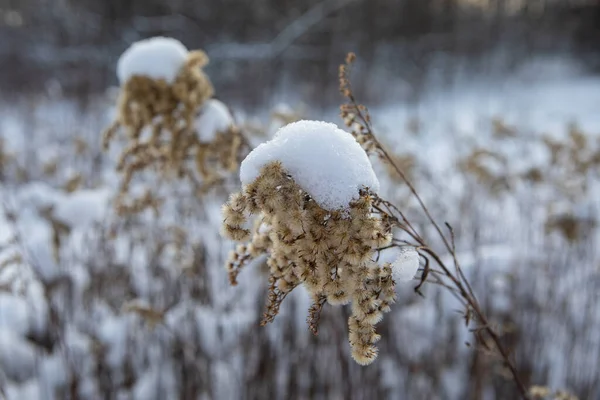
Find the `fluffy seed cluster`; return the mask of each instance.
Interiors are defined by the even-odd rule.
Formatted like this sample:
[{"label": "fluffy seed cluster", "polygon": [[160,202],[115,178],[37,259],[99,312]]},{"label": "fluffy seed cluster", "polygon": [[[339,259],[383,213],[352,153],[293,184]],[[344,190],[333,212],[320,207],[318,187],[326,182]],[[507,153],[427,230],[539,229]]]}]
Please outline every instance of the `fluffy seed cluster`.
[{"label": "fluffy seed cluster", "polygon": [[[379,267],[374,260],[374,251],[389,244],[391,240],[391,227],[372,214],[372,197],[366,189],[345,208],[332,211],[322,208],[287,172],[279,161],[273,161],[263,167],[258,177],[244,187],[242,192],[232,195],[228,203],[224,205],[224,233],[233,240],[247,242],[239,246],[231,255],[227,265],[229,270],[231,283],[236,285],[238,272],[249,260],[263,254],[267,254],[270,274],[268,300],[262,324],[270,322],[277,314],[282,301],[297,285],[304,284],[314,301],[309,314],[308,322],[311,330],[316,333],[320,311],[325,302],[334,305],[352,304],[352,314],[349,319],[349,341],[354,359],[361,365],[371,364],[377,356],[375,344],[380,338],[374,328],[395,299],[394,283],[390,266]],[[252,228],[248,220],[251,215],[256,217]]]},{"label": "fluffy seed cluster", "polygon": [[106,133],[105,138],[105,144],[121,129],[125,130],[129,138],[133,140],[140,138],[145,128],[151,127],[153,136],[160,136],[161,130],[167,130],[173,133],[180,131],[185,127],[190,127],[199,107],[215,93],[210,81],[200,68],[208,64],[208,58],[204,52],[199,50],[190,52],[172,84],[163,79],[157,79],[144,75],[132,75],[123,85],[121,89],[116,120]]},{"label": "fluffy seed cluster", "polygon": [[240,130],[235,125],[231,125],[226,130],[217,132],[211,141],[201,141],[195,142],[195,159],[196,169],[205,182],[205,186],[209,186],[217,182],[222,178],[221,171],[230,172],[236,171],[239,166],[240,153],[243,143],[243,137]]},{"label": "fluffy seed cluster", "polygon": [[[116,119],[105,133],[103,143],[107,150],[112,139],[119,133],[124,134],[127,144],[119,158],[117,169],[123,176],[116,204],[120,213],[135,212],[157,202],[140,199],[128,199],[130,183],[137,173],[150,170],[179,178],[188,178],[200,193],[223,179],[223,174],[237,169],[242,138],[241,133],[233,123],[207,135],[200,132],[203,128],[197,124],[205,105],[214,94],[213,86],[201,68],[208,63],[208,58],[203,51],[190,51],[173,79],[158,78],[138,73],[129,75],[121,87]],[[121,57],[128,62],[136,61],[129,50]],[[135,44],[131,49],[136,50]]]}]

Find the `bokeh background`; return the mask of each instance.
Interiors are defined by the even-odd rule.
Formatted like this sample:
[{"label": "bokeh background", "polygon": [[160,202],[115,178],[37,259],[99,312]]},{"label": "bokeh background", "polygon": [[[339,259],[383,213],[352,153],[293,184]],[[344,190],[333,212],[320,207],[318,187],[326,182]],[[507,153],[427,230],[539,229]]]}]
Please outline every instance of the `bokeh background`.
[{"label": "bokeh background", "polygon": [[389,97],[412,100],[420,97],[425,89],[459,85],[456,79],[477,77],[496,78],[517,73],[529,61],[542,57],[563,57],[581,62],[584,68],[594,71],[598,68],[597,44],[600,26],[597,0],[355,0],[233,1],[172,1],[150,0],[130,1],[4,0],[2,5],[1,46],[2,89],[11,93],[38,93],[49,87],[59,87],[66,95],[85,96],[104,91],[107,86],[116,82],[114,71],[117,58],[132,42],[151,36],[163,35],[177,38],[190,48],[204,48],[211,57],[210,73],[222,96],[249,105],[261,105],[280,92],[319,104],[337,102],[335,76],[339,62],[349,50],[359,54],[364,73],[359,81],[370,101],[384,101]]},{"label": "bokeh background", "polygon": [[[583,399],[600,399],[600,261],[598,246],[600,139],[600,2],[593,0],[194,0],[1,0],[0,5],[0,371],[0,397],[20,399],[514,399],[518,395],[501,363],[487,352],[474,350],[474,339],[451,295],[430,284],[420,298],[412,290],[418,281],[400,286],[397,304],[381,325],[380,356],[375,364],[362,368],[351,361],[347,341],[347,309],[325,307],[318,337],[311,336],[305,322],[310,301],[300,288],[288,298],[273,325],[258,327],[266,295],[266,273],[260,261],[242,271],[239,287],[230,288],[223,265],[232,244],[219,237],[220,210],[227,193],[213,193],[197,199],[182,182],[169,182],[159,188],[166,203],[160,212],[121,217],[111,207],[119,183],[115,167],[118,152],[102,152],[100,135],[113,117],[117,83],[115,68],[119,55],[134,42],[157,34],[177,38],[190,49],[202,48],[211,59],[207,69],[218,98],[227,103],[254,145],[264,141],[283,123],[303,117],[340,123],[337,69],[349,50],[359,56],[352,75],[355,93],[369,108],[378,134],[406,169],[438,220],[450,222],[456,231],[458,255],[487,313],[498,327],[526,383],[567,391]],[[381,164],[374,162],[386,196],[404,209],[427,235],[428,228],[401,182]],[[237,191],[236,181],[226,191]]]}]

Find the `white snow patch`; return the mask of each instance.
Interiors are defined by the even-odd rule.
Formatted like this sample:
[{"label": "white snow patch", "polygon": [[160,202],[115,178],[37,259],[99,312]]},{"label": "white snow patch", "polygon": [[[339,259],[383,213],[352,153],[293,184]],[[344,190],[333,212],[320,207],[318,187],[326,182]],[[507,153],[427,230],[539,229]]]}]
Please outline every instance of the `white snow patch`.
[{"label": "white snow patch", "polygon": [[107,357],[107,362],[113,366],[121,365],[125,356],[126,356],[128,335],[127,322],[125,317],[109,317],[104,319],[98,333],[101,340],[109,346]]},{"label": "white snow patch", "polygon": [[29,329],[28,314],[28,307],[27,300],[21,297],[14,296],[8,293],[2,293],[0,296],[0,329],[8,329],[15,333],[25,335]]},{"label": "white snow patch", "polygon": [[15,385],[11,384],[7,385],[6,392],[6,399],[10,400],[13,399],[38,399],[45,398],[41,396],[42,393],[40,389],[39,384],[36,380],[31,380],[20,385]]},{"label": "white snow patch", "polygon": [[60,193],[49,185],[43,182],[32,182],[23,186],[17,193],[15,191],[14,204],[19,206],[20,209],[26,208],[40,209],[52,206],[60,201],[61,199]]},{"label": "white snow patch", "polygon": [[72,227],[86,228],[96,222],[100,222],[105,215],[109,207],[111,193],[108,188],[91,190],[90,189],[80,190],[71,194],[66,194],[60,203],[57,202],[54,214],[58,219]]},{"label": "white snow patch", "polygon": [[164,37],[154,37],[133,43],[121,56],[118,61],[117,68],[117,75],[121,85],[133,76],[140,75],[159,80],[163,79],[169,83],[173,83],[179,71],[184,64],[188,54],[188,50],[182,43],[175,39]]},{"label": "white snow patch", "polygon": [[63,358],[62,354],[55,353],[40,360],[37,368],[39,376],[38,381],[45,393],[55,393],[57,389],[66,385],[68,381],[68,369],[66,363]]},{"label": "white snow patch", "polygon": [[200,111],[200,114],[195,122],[195,126],[199,139],[204,142],[212,141],[217,133],[227,131],[234,123],[233,118],[227,106],[219,100],[214,99],[210,99],[205,102]]},{"label": "white snow patch", "polygon": [[260,234],[266,234],[270,232],[271,228],[268,224],[262,223],[261,224],[259,227],[258,232]]},{"label": "white snow patch", "polygon": [[133,398],[142,400],[156,398],[155,395],[159,386],[160,374],[159,370],[156,367],[151,369],[147,372],[142,375],[137,382],[134,387],[133,392]]},{"label": "white snow patch", "polygon": [[392,275],[395,282],[407,282],[413,279],[417,272],[419,267],[419,253],[412,247],[404,247],[399,253],[397,259],[392,264]]},{"label": "white snow patch", "polygon": [[23,382],[33,377],[36,372],[36,353],[34,348],[16,332],[8,329],[0,329],[0,368],[6,375],[10,379],[19,382]]},{"label": "white snow patch", "polygon": [[251,152],[241,164],[240,178],[244,186],[255,180],[264,166],[274,161],[280,161],[284,168],[305,191],[310,194],[321,207],[330,210],[346,208],[351,201],[358,198],[360,189],[367,188],[376,193],[379,189],[379,182],[366,153],[350,134],[338,128],[335,124],[318,121],[303,120],[289,124],[278,130],[273,139],[260,145]]}]

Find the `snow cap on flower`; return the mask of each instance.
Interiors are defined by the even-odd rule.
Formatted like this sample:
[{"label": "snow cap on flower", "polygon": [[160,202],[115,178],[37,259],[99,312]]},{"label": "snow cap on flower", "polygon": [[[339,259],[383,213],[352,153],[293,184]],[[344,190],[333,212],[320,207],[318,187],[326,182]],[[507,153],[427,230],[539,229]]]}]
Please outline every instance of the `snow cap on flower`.
[{"label": "snow cap on flower", "polygon": [[234,124],[233,118],[227,106],[217,99],[208,99],[203,105],[199,112],[199,115],[196,119],[194,125],[199,137],[200,141],[205,142],[209,142],[213,140],[217,133],[223,133],[229,130]]},{"label": "snow cap on flower", "polygon": [[286,172],[291,175],[296,183],[303,189],[323,208],[329,210],[345,209],[353,201],[360,197],[360,190],[367,188],[375,194],[379,189],[379,183],[367,155],[352,135],[338,128],[335,124],[318,121],[301,120],[287,125],[279,129],[272,140],[262,144],[253,150],[241,164],[240,177],[244,186],[253,182],[260,174],[262,168],[272,162],[279,161]]},{"label": "snow cap on flower", "polygon": [[302,285],[307,289],[313,300],[307,321],[312,332],[317,333],[321,309],[326,302],[332,305],[350,304],[352,313],[348,320],[348,338],[353,359],[362,366],[372,363],[378,355],[376,343],[380,338],[374,327],[392,307],[396,297],[391,265],[378,266],[374,253],[390,244],[392,238],[391,225],[374,212],[376,197],[371,194],[379,189],[379,184],[365,152],[351,135],[331,124],[317,121],[299,121],[282,127],[272,140],[261,145],[248,155],[241,165],[242,192],[232,195],[223,208],[223,234],[234,240],[247,242],[231,253],[227,265],[231,284],[236,284],[239,272],[249,261],[261,254],[266,254],[269,271],[269,285],[266,308],[261,324],[272,322],[278,313],[282,301],[295,287]]},{"label": "snow cap on flower", "polygon": [[173,83],[182,67],[185,63],[188,55],[188,50],[181,42],[173,38],[161,37],[154,37],[133,43],[121,56],[118,61],[117,68],[117,75],[120,83],[123,84],[129,80],[132,76],[143,76],[157,80],[162,79],[169,83]]}]

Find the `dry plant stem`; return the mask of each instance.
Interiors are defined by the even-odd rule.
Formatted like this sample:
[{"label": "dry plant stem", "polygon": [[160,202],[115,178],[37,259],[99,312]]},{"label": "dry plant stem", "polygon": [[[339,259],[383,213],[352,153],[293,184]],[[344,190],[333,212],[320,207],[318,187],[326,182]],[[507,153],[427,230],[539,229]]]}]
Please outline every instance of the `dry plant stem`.
[{"label": "dry plant stem", "polygon": [[[462,271],[457,259],[454,244],[453,232],[451,227],[452,245],[448,240],[434,219],[412,183],[385,149],[374,134],[369,118],[363,113],[351,90],[345,93],[367,131],[380,154],[383,159],[388,162],[404,182],[418,202],[426,217],[436,230],[453,259],[458,273],[458,277],[451,273],[448,268],[437,254],[426,245],[423,238],[416,234],[414,229],[403,215],[404,225],[398,221],[397,225],[406,232],[423,246],[422,250],[432,257],[456,287],[475,315],[483,330],[489,335],[507,367],[508,367],[520,393],[523,399],[530,399],[527,388],[520,379],[518,372],[507,351],[502,344],[500,337],[490,325],[475,296],[471,286]],[[406,229],[407,225],[410,229]]]},{"label": "dry plant stem", "polygon": [[428,248],[423,249],[438,263],[448,278],[450,278],[462,296],[468,303],[470,307],[474,312],[481,325],[483,325],[486,332],[492,339],[497,349],[510,371],[521,394],[524,399],[529,399],[528,391],[521,380],[514,364],[510,359],[508,352],[502,344],[499,336],[489,325],[487,318],[481,308],[475,296],[471,287],[458,264],[455,249],[448,243],[439,226],[434,220],[429,211],[411,183],[385,150],[381,146],[374,134],[373,139],[378,147],[381,149],[384,157],[398,173],[417,199],[422,209],[425,213],[430,221],[438,232],[444,243],[453,257],[460,279],[453,275],[437,254],[432,250]]},{"label": "dry plant stem", "polygon": [[491,326],[490,326],[486,316],[482,311],[474,297],[468,294],[461,282],[454,276],[450,272],[446,266],[437,254],[432,250],[427,248],[423,250],[434,259],[442,269],[447,277],[451,279],[462,296],[468,303],[470,307],[475,314],[483,330],[490,336],[502,358],[504,362],[509,369],[521,394],[524,399],[529,399],[528,391],[522,381],[521,381],[515,366],[511,360],[507,351],[502,344],[499,336]]}]

